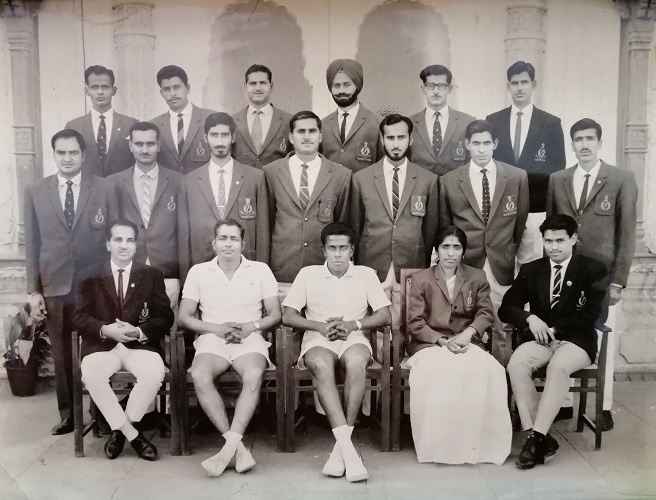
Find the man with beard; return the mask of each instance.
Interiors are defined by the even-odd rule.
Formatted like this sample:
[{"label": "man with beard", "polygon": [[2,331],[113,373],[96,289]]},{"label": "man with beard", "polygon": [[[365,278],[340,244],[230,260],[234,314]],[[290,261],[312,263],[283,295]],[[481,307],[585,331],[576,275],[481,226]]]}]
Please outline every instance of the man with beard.
[{"label": "man with beard", "polygon": [[392,303],[392,327],[398,330],[400,314],[400,294],[399,277],[401,268],[425,268],[429,266],[438,224],[438,179],[436,175],[408,161],[406,156],[412,143],[413,124],[409,118],[393,113],[381,121],[379,129],[381,143],[385,153],[384,159],[354,175],[352,185],[350,220],[356,234],[356,263],[374,268]]},{"label": "man with beard", "polygon": [[248,259],[267,263],[269,258],[269,222],[266,185],[263,171],[244,165],[232,159],[231,150],[236,138],[236,126],[230,115],[219,111],[207,117],[204,127],[206,140],[211,152],[211,159],[207,164],[184,177],[181,186],[179,198],[179,244],[180,274],[183,281],[191,266],[212,259],[215,253],[206,235],[211,234],[218,220],[235,219],[244,227],[243,255]]},{"label": "man with beard", "polygon": [[330,64],[326,72],[327,85],[338,107],[337,111],[330,114],[322,120],[322,124],[324,132],[322,146],[324,155],[330,160],[338,163],[348,168],[354,173],[371,165],[382,158],[383,154],[382,147],[378,142],[378,128],[381,118],[367,109],[357,100],[363,85],[363,69],[360,63],[351,59],[337,59]]}]

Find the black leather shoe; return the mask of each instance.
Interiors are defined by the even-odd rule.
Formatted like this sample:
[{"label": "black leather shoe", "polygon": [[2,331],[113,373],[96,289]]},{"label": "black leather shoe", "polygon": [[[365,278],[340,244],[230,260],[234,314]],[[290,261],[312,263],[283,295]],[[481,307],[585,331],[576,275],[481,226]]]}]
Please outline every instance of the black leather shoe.
[{"label": "black leather shoe", "polygon": [[146,440],[142,433],[139,433],[137,437],[129,443],[136,452],[140,458],[148,461],[152,461],[156,460],[157,456],[157,450],[153,444]]},{"label": "black leather shoe", "polygon": [[516,466],[521,469],[531,469],[537,464],[544,464],[543,443],[544,438],[543,438],[532,432],[522,449],[516,462]]},{"label": "black leather shoe", "polygon": [[554,420],[554,421],[565,420],[571,419],[573,416],[573,407],[561,407]]},{"label": "black leather shoe", "polygon": [[125,442],[125,437],[123,433],[119,430],[113,430],[111,434],[104,447],[105,455],[110,459],[115,459],[120,455],[123,450]]},{"label": "black leather shoe", "polygon": [[554,456],[556,452],[559,448],[559,444],[550,434],[546,434],[542,444],[542,450],[544,458],[544,462],[546,463]]},{"label": "black leather shoe", "polygon": [[602,419],[602,431],[609,431],[613,429],[614,427],[614,423],[611,411],[609,410],[603,410]]},{"label": "black leather shoe", "polygon": [[53,427],[51,431],[52,435],[61,435],[73,432],[74,428],[74,423],[72,418],[63,418],[58,424]]}]

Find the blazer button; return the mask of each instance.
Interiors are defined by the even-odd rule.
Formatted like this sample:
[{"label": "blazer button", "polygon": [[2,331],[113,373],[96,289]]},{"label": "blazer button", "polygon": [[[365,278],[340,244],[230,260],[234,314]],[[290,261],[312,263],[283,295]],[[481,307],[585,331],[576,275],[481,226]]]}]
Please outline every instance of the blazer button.
[{"label": "blazer button", "polygon": [[304,221],[308,221],[308,220],[307,216],[305,219],[304,217]]},{"label": "blazer button", "polygon": [[454,305],[453,309],[454,307],[454,310],[457,310],[457,306]]},{"label": "blazer button", "polygon": [[346,151],[343,149],[341,149],[340,152],[343,153]]},{"label": "blazer button", "polygon": [[449,323],[453,323],[453,319],[451,319],[450,318]]},{"label": "blazer button", "polygon": [[303,244],[305,248],[306,247],[308,246],[308,245],[307,241],[306,243]]}]

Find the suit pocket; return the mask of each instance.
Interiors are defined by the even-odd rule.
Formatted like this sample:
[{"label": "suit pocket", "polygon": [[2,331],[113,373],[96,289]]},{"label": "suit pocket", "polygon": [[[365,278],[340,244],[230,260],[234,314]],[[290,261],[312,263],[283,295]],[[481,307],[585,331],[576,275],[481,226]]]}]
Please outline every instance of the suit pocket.
[{"label": "suit pocket", "polygon": [[599,193],[595,198],[595,214],[605,216],[609,216],[614,215],[616,206],[616,196],[607,194]]},{"label": "suit pocket", "polygon": [[323,198],[318,201],[318,221],[324,223],[330,223],[334,221],[334,211],[336,204],[337,198]]},{"label": "suit pocket", "polygon": [[173,216],[177,215],[177,208],[178,204],[176,195],[165,195],[161,207],[160,211],[166,215]]},{"label": "suit pocket", "polygon": [[107,212],[105,207],[96,207],[92,206],[90,209],[89,219],[90,227],[94,229],[105,229],[106,224],[107,220]]},{"label": "suit pocket", "polygon": [[239,215],[240,218],[245,220],[254,219],[256,216],[255,200],[251,197],[238,197]]},{"label": "suit pocket", "polygon": [[453,141],[451,145],[451,154],[452,160],[457,161],[465,161],[466,157],[466,151],[464,141]]},{"label": "suit pocket", "polygon": [[210,157],[209,147],[207,143],[203,139],[199,138],[195,138],[194,142],[191,146],[191,157],[192,161],[200,161],[205,162],[209,161]]}]

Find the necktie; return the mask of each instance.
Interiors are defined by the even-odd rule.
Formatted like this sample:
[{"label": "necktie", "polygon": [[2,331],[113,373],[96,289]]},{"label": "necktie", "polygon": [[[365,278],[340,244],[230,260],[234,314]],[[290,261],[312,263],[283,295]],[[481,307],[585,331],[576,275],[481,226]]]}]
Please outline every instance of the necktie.
[{"label": "necktie", "polygon": [[436,158],[438,158],[441,147],[443,138],[442,137],[442,133],[441,126],[439,120],[440,112],[435,112],[435,118],[433,126],[433,139],[432,144]]},{"label": "necktie", "polygon": [[148,175],[144,173],[141,177],[142,181],[142,193],[141,214],[144,224],[147,229],[149,221],[151,215],[152,207],[152,194],[150,185],[148,181]]},{"label": "necktie", "polygon": [[107,153],[107,133],[105,120],[105,116],[101,114],[100,117],[100,123],[98,128],[97,139],[97,144],[99,157],[101,165],[104,170],[105,161]]},{"label": "necktie", "polygon": [[303,211],[307,210],[307,206],[309,201],[309,193],[308,172],[307,174],[308,164],[302,164],[302,169],[300,181],[299,198]]},{"label": "necktie", "polygon": [[521,119],[522,113],[521,111],[517,113],[517,118],[513,146],[513,150],[515,161],[516,162],[519,160],[521,149],[520,150],[521,142]]},{"label": "necktie", "polygon": [[554,268],[555,272],[554,277],[552,293],[551,306],[552,310],[557,305],[559,301],[562,284],[561,270],[562,266],[560,265],[555,265]]},{"label": "necktie", "polygon": [[485,169],[481,169],[482,177],[482,192],[483,196],[482,205],[482,214],[485,225],[489,224],[488,223],[491,205],[490,196],[490,192],[489,183],[488,179],[486,175],[487,170]]},{"label": "necktie", "polygon": [[590,175],[591,174],[585,174],[585,179],[584,183],[579,202],[578,210],[578,214],[581,215],[585,207],[587,199],[588,191],[588,186]]},{"label": "necktie", "polygon": [[183,117],[182,113],[178,113],[177,135],[178,153],[181,154],[183,149],[184,143],[184,126]]},{"label": "necktie", "polygon": [[74,207],[74,197],[72,187],[73,182],[69,180],[66,182],[67,188],[65,195],[64,212],[67,224],[69,229],[72,229],[73,225],[75,212]]},{"label": "necktie", "polygon": [[399,207],[399,179],[398,175],[399,167],[394,167],[394,171],[392,183],[392,207],[393,217],[396,221],[397,214]]},{"label": "necktie", "polygon": [[251,137],[257,153],[259,154],[261,150],[263,141],[262,134],[262,124],[260,116],[263,112],[260,110],[254,110],[254,117],[252,126]]},{"label": "necktie", "polygon": [[219,210],[220,218],[223,219],[225,218],[225,208],[226,204],[225,187],[224,173],[225,173],[224,169],[220,168],[218,172],[219,172],[219,177],[217,199],[217,205]]},{"label": "necktie", "polygon": [[346,122],[348,115],[349,117],[348,113],[344,113],[343,115],[343,119],[341,124],[340,133],[340,139],[342,144],[346,143],[345,142],[346,136]]},{"label": "necktie", "polygon": [[124,295],[123,274],[126,269],[118,269],[118,288],[117,292],[119,305],[119,309],[120,319],[123,320],[123,309]]}]

